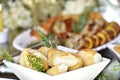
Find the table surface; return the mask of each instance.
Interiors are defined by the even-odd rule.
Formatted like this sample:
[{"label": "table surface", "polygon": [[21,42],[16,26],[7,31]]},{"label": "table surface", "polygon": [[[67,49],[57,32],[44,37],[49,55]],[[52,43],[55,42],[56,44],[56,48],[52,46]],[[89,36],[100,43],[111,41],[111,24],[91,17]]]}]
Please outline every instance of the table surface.
[{"label": "table surface", "polygon": [[[107,58],[111,59],[111,63],[102,71],[107,74],[108,74],[113,66],[117,65],[118,63],[119,65],[120,60],[112,53],[114,52],[112,52],[108,49],[107,48],[99,51],[98,51],[102,56]],[[0,44],[0,47],[4,47],[5,48],[13,55],[14,55],[18,54],[18,50],[17,50],[13,47],[12,42],[17,35],[21,32],[23,32],[21,31],[23,30],[19,31],[18,30],[12,31],[13,30],[9,31],[9,35],[8,42],[6,43]],[[0,78],[8,78],[18,80],[20,79],[16,76],[14,75],[16,74],[11,73],[13,72],[8,69],[8,67],[7,69],[4,64],[0,65]],[[114,73],[112,74],[111,79],[112,80],[120,80],[120,75],[119,77],[120,71],[116,73]],[[1,71],[3,68],[6,69],[6,72]]]}]

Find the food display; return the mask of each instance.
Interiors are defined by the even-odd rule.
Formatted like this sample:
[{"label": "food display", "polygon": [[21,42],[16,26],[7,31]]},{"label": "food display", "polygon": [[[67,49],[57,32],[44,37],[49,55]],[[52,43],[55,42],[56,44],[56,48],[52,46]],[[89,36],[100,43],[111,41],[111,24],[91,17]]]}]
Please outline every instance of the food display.
[{"label": "food display", "polygon": [[[115,22],[109,22],[105,21],[101,15],[99,14],[101,13],[95,12],[90,12],[88,15],[88,19],[86,23],[86,21],[82,21],[82,24],[79,19],[83,17],[81,16],[85,16],[83,15],[69,15],[59,16],[51,18],[46,21],[42,22],[40,26],[43,30],[44,28],[44,32],[51,33],[55,35],[61,42],[60,44],[67,47],[79,50],[82,49],[89,48],[89,49],[98,47],[99,46],[103,45],[108,42],[112,40],[117,37],[120,31],[120,29],[119,25]],[[32,29],[31,34],[32,35],[38,37],[36,38],[40,38],[38,36],[34,35],[36,33],[34,29]],[[84,27],[80,25],[85,25]],[[83,24],[84,23],[86,24]]]},{"label": "food display", "polygon": [[109,44],[111,45],[107,45],[107,47],[111,52],[114,56],[118,58],[119,61],[120,59],[120,44]]},{"label": "food display", "polygon": [[115,51],[119,54],[120,54],[120,45],[115,45],[114,48]]},{"label": "food display", "polygon": [[63,51],[55,48],[40,47],[39,49],[35,49],[27,48],[22,51],[19,57],[18,62],[21,65],[34,70],[47,73],[48,74],[53,76],[56,75],[70,71],[84,67],[95,64],[96,63],[102,62],[103,58],[102,57],[99,53],[94,50],[90,49],[85,49],[79,50],[79,51],[75,53]]},{"label": "food display", "polygon": [[[24,16],[20,16],[24,19],[23,23],[27,24],[32,26],[28,26],[20,23],[22,22],[18,20],[9,20],[9,22],[19,22],[18,26],[14,27],[10,30],[10,34],[8,36],[8,45],[4,44],[1,44],[0,49],[0,73],[1,79],[7,77],[12,79],[29,80],[119,80],[120,78],[119,74],[120,70],[120,46],[119,42],[120,36],[120,29],[119,18],[116,14],[115,15],[116,11],[109,10],[109,6],[101,4],[107,1],[91,0],[35,0],[31,0],[29,1],[23,0],[16,3],[16,2],[16,0],[12,0],[4,5],[4,2],[2,5],[7,11],[11,10],[15,13],[20,11],[15,11],[17,6],[20,7],[24,7],[30,14],[25,13],[31,18],[32,22],[26,22]],[[13,7],[16,6],[14,11],[12,8],[12,4],[13,2]],[[17,17],[12,14],[12,17],[17,19]],[[107,14],[113,15],[113,17]],[[6,16],[6,21],[8,21],[7,18]],[[6,14],[2,16],[5,17]]]}]

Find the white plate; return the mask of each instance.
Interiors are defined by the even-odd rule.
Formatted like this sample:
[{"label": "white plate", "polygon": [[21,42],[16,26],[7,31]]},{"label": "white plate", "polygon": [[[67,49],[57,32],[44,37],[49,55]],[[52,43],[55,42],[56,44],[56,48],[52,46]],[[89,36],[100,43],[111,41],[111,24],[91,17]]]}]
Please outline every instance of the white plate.
[{"label": "white plate", "polygon": [[119,42],[120,38],[120,32],[117,37],[110,41],[102,45],[95,48],[93,48],[97,51],[101,50],[106,48],[107,46],[108,45]]},{"label": "white plate", "polygon": [[[21,33],[17,36],[16,37],[13,41],[13,47],[14,47],[18,50],[22,51],[26,46],[27,48],[27,45],[35,41],[37,41],[37,38],[31,35],[31,29],[29,29]],[[46,33],[46,31],[44,31],[41,27],[37,26],[33,27],[36,29],[39,29],[41,32]]]},{"label": "white plate", "polygon": [[120,59],[120,54],[115,51],[114,48],[116,45],[117,44],[113,44],[111,45],[106,46]]},{"label": "white plate", "polygon": [[[64,73],[54,76],[51,76],[47,74],[42,72],[38,72],[28,68],[22,66],[18,64],[9,62],[7,61],[3,61],[6,66],[7,64],[8,68],[10,68],[13,72],[14,73],[15,73],[17,77],[21,79],[22,80],[91,80],[95,79],[96,76],[109,64],[110,60],[106,58],[103,58],[103,61],[89,66],[74,70]],[[65,47],[60,46],[56,47],[60,50],[62,50],[72,52],[77,52],[77,50],[67,48]]]},{"label": "white plate", "polygon": [[31,29],[29,29],[25,31],[18,35],[13,41],[13,47],[14,47],[19,50],[22,51],[26,46],[32,42],[37,40],[38,39],[33,36],[31,36],[30,31],[31,33]]},{"label": "white plate", "polygon": [[[17,49],[21,51],[29,44],[32,42],[37,40],[37,38],[36,38],[32,36],[31,37],[30,30],[31,29],[27,30],[17,36],[13,41],[13,46]],[[120,33],[118,36],[109,42],[103,45],[99,46],[95,48],[93,48],[97,51],[98,51],[107,47],[107,45],[114,43],[119,40],[120,40]]]}]

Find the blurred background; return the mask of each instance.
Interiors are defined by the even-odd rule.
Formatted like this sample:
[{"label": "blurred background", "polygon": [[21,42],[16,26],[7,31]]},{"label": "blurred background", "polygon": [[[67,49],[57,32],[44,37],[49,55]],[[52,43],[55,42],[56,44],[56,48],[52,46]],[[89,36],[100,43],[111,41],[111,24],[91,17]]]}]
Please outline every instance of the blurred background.
[{"label": "blurred background", "polygon": [[[88,7],[94,7],[97,11],[97,9],[102,11],[103,12],[104,12],[106,8],[110,7],[110,8],[115,10],[115,12],[119,14],[120,13],[119,6],[119,1],[115,0],[104,0],[106,1],[102,0],[28,0],[30,1],[22,0],[9,0],[4,4],[3,5],[3,12],[2,10],[3,16],[3,26],[11,29],[15,29],[20,27],[23,28],[27,28],[32,27],[38,25],[43,21],[47,20],[48,18],[57,16],[58,15],[62,15],[77,14],[81,14],[87,6]],[[113,15],[112,13],[111,16]]]},{"label": "blurred background", "polygon": [[[9,30],[8,39],[9,39],[7,44],[10,45],[12,45],[12,42],[17,35],[23,31],[27,29],[32,28],[36,26],[41,25],[41,23],[48,20],[49,18],[61,15],[67,16],[70,15],[81,15],[86,9],[87,8],[92,8],[92,11],[95,11],[100,13],[104,19],[108,21],[108,22],[115,21],[119,24],[120,24],[120,11],[119,6],[120,8],[119,0],[27,0],[29,1],[23,0],[2,0],[5,1],[2,5],[2,21],[3,25],[2,26],[3,28],[7,28]],[[15,48],[9,47],[11,48],[13,48],[9,50],[13,50]]]}]

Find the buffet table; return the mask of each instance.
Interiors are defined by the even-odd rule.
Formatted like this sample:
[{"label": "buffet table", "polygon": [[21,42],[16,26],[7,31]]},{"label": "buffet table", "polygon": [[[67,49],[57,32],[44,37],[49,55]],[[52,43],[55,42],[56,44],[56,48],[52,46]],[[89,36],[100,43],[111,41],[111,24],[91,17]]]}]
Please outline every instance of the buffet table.
[{"label": "buffet table", "polygon": [[[104,48],[106,49],[103,49],[99,51],[98,52],[104,57],[111,59],[111,63],[102,71],[106,74],[110,74],[109,73],[112,67],[120,63],[120,60],[117,56],[116,58],[116,54],[115,56],[112,51],[111,52],[108,48]],[[0,44],[0,47],[3,47],[7,49],[8,51],[9,49],[10,54],[11,52],[13,56],[16,56],[17,55],[19,51],[13,47],[12,43],[14,38],[16,38],[14,37],[18,35],[17,30],[16,32],[12,31],[8,32],[11,33],[9,35],[8,42],[6,43]],[[11,70],[7,68],[4,64],[0,64],[0,78],[8,78],[12,79],[19,80],[17,76],[14,74],[13,74]],[[110,77],[111,79],[112,80],[119,80],[120,78],[119,73],[120,75],[120,71],[118,72],[113,73]]]},{"label": "buffet table", "polygon": [[[99,80],[120,80],[120,70],[116,71],[114,71],[111,73],[112,68],[117,65],[120,65],[120,58],[114,54],[114,52],[109,49],[105,46],[96,50],[98,50],[98,51],[102,56],[103,57],[107,58],[111,60],[110,62],[100,74],[102,73],[102,78],[104,73],[104,77],[106,77],[106,74],[108,78],[107,79],[103,78]],[[28,19],[24,21],[24,19],[23,18],[23,23],[25,22],[29,25],[26,25],[21,23],[21,25],[17,25],[19,24],[17,23],[16,22],[17,26],[23,26],[23,25],[28,28],[27,26],[32,26],[28,24],[33,23],[29,21],[35,21],[34,24],[35,24],[38,22],[34,20],[39,20],[41,21],[45,19],[43,18],[42,20],[42,17],[48,18],[46,17],[53,15],[51,14],[55,13],[54,11],[59,12],[57,11],[62,11],[60,10],[59,9],[59,5],[55,6],[55,10],[50,14],[48,14],[49,10],[49,8],[48,7],[48,11],[46,7],[42,14],[46,16],[38,15],[40,13],[42,13],[36,9],[35,6],[37,7],[39,6],[34,5],[34,9],[33,7],[32,9],[33,5],[34,4],[30,5],[27,3],[29,2],[25,3],[24,1],[24,6],[26,6],[26,7],[31,9],[28,13],[28,15],[25,15]],[[112,6],[108,2],[108,0],[104,1],[106,0],[99,0],[102,4],[103,6],[100,7],[100,10],[103,18],[108,22],[114,21],[118,23],[120,26],[120,16],[118,15],[120,11],[119,6],[118,7]],[[11,53],[13,57],[16,57],[21,52],[18,50],[22,48],[15,48],[14,44],[13,43],[13,42],[17,35],[24,31],[25,31],[29,30],[27,29],[28,30],[19,28],[17,29],[9,30],[8,39],[9,40],[5,43],[0,43],[0,47],[2,47],[6,49]],[[0,61],[0,80],[20,80],[8,67],[3,64],[1,60]],[[66,3],[65,8],[65,9],[62,13],[62,14],[66,14],[71,12],[73,15],[73,12],[76,13],[80,12],[81,10],[79,12],[79,8],[82,8],[78,6],[80,5],[78,4],[76,7],[76,3],[81,3],[79,0],[75,0],[78,1],[68,5]],[[17,14],[15,13],[14,12],[19,12],[20,11],[21,10],[20,14],[22,12],[26,12],[26,8],[24,11],[21,9],[20,9],[23,6],[21,5],[17,7],[15,6],[13,7],[17,8],[15,10],[17,10],[18,7],[19,11],[15,11],[14,10],[10,11],[9,12],[13,12],[11,15],[16,14],[17,16]],[[21,40],[21,35],[20,38],[16,39],[16,41],[20,42],[21,45],[24,45],[25,42]],[[115,43],[113,44],[120,44],[120,38],[119,36],[119,39],[115,40],[112,41],[115,41],[111,44]],[[33,16],[33,20],[30,20],[31,15],[29,15],[29,12],[32,12]],[[14,27],[12,26],[14,25],[10,26],[10,24],[6,23],[6,26],[5,24],[3,25],[7,27],[9,25],[10,27]],[[25,38],[25,41],[27,37],[30,38],[27,36],[23,34],[22,38]],[[5,17],[5,21],[4,21],[5,23],[7,19],[8,20],[11,18]],[[58,16],[58,22],[61,19],[62,22],[63,18],[59,18]],[[3,9],[3,15],[4,13],[4,12],[9,14],[9,13],[5,11],[4,10],[6,9]],[[48,22],[44,22],[47,23],[47,27],[49,27]],[[61,2],[61,4],[63,8],[63,4]],[[42,10],[40,11],[44,10],[44,8],[39,10]],[[43,13],[47,11],[47,14]],[[114,33],[114,29],[116,28],[112,28]],[[103,45],[97,45],[98,47]],[[42,5],[43,3],[45,1],[42,1]],[[47,20],[51,22],[52,18],[51,20]],[[85,75],[86,77],[90,75]],[[10,5],[8,6],[11,6],[13,5],[8,4]],[[70,8],[73,7],[73,10]],[[18,0],[14,0],[12,1],[16,1]],[[66,0],[64,1],[68,1],[70,0]],[[11,8],[11,7],[10,8],[10,9],[7,10],[11,10]],[[18,19],[20,18],[16,18],[14,19]],[[116,36],[113,37],[116,38],[117,34]],[[0,38],[1,40],[4,38]],[[52,11],[51,9],[53,8],[51,8],[50,11]],[[98,4],[97,4],[98,6],[100,5]],[[111,12],[112,14],[112,15],[110,14]],[[20,20],[16,21],[19,22],[19,21]],[[103,30],[102,27],[101,30]],[[113,7],[112,9],[110,8]],[[31,11],[36,11],[34,12]],[[103,23],[104,25],[104,20]],[[1,31],[1,26],[0,29]],[[97,80],[99,79],[94,79]],[[39,4],[41,4],[40,2]],[[46,5],[48,5],[47,3]],[[75,10],[74,8],[75,6]],[[68,7],[68,11],[67,9]],[[78,9],[76,9],[77,7]],[[18,14],[18,16],[20,15]],[[55,19],[57,19],[56,17]],[[120,33],[118,34],[120,35]],[[28,39],[28,41],[30,40]],[[16,69],[15,71],[17,71]],[[99,74],[98,76],[100,76]],[[71,5],[73,6],[70,6]],[[37,13],[37,16],[36,14]],[[39,16],[41,17],[38,17]],[[46,24],[45,25],[46,27]],[[107,29],[106,30],[107,32]]]}]

